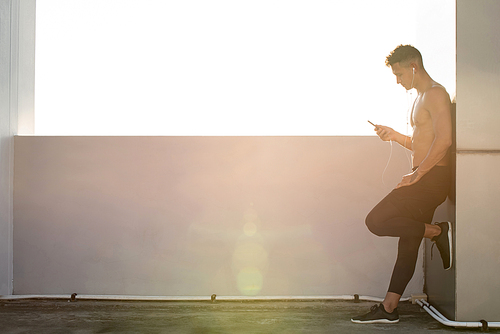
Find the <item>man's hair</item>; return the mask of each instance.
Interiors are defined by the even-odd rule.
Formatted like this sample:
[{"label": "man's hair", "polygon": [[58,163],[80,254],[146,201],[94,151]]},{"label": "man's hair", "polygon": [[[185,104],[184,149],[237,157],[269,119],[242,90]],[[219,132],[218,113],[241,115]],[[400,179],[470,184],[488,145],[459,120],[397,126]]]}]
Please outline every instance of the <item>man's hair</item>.
[{"label": "man's hair", "polygon": [[408,66],[411,61],[417,61],[421,67],[423,66],[422,57],[421,53],[417,49],[411,45],[400,45],[394,49],[386,58],[385,64],[389,67],[397,63],[401,63],[401,66]]}]

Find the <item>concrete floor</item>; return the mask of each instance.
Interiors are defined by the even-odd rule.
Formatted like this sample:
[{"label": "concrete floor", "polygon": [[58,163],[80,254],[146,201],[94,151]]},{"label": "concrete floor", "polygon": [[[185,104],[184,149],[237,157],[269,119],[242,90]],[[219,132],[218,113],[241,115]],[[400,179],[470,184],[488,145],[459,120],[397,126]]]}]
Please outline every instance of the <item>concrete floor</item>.
[{"label": "concrete floor", "polygon": [[422,333],[430,331],[437,333],[480,333],[481,329],[460,330],[442,326],[416,305],[406,302],[400,303],[400,323],[389,325],[363,325],[350,323],[351,317],[368,311],[373,302],[333,301],[238,301],[193,302],[189,301],[169,302],[148,301],[137,302],[82,300],[71,302],[67,300],[0,300],[0,333],[380,333]]}]

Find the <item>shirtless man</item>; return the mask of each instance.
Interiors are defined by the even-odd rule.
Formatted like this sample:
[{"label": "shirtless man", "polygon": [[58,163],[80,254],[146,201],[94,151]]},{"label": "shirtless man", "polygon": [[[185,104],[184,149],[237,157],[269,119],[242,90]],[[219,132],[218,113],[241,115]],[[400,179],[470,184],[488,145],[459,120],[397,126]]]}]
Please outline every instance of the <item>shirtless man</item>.
[{"label": "shirtless man", "polygon": [[409,174],[405,175],[395,189],[373,208],[366,218],[366,225],[371,232],[379,236],[399,237],[398,254],[387,294],[381,305],[374,305],[369,313],[350,319],[356,323],[399,323],[399,317],[397,308],[400,298],[413,275],[422,238],[432,239],[441,253],[444,269],[449,270],[452,264],[452,231],[450,222],[431,224],[435,209],[446,199],[451,182],[450,169],[450,147],[452,143],[451,106],[450,98],[444,87],[434,81],[424,69],[420,52],[411,45],[400,45],[386,57],[386,65],[391,68],[399,83],[407,90],[415,88],[418,94],[413,106],[411,116],[412,136],[406,136],[386,126],[376,125],[374,130],[383,141],[394,141],[412,152],[413,171]]}]

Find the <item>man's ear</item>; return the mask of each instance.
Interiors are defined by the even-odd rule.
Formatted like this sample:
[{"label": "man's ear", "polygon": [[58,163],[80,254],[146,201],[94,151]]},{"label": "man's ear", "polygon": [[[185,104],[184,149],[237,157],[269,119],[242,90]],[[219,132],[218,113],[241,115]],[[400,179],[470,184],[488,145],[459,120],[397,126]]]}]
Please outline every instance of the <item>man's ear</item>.
[{"label": "man's ear", "polygon": [[414,74],[417,70],[418,68],[418,66],[416,62],[410,62],[410,65],[409,65],[411,68]]}]

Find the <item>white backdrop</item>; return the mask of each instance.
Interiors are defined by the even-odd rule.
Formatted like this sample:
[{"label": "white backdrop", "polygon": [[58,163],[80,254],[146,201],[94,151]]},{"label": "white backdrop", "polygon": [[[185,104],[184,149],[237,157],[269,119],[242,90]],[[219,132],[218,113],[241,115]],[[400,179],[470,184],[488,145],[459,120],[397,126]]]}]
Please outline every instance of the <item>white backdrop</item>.
[{"label": "white backdrop", "polygon": [[408,132],[406,112],[411,103],[389,68],[385,67],[385,58],[398,44],[412,44],[420,49],[432,77],[453,93],[455,89],[455,13],[453,0],[357,0],[353,1],[307,0],[195,0],[175,1],[153,0],[45,0],[37,2],[36,107],[36,134],[43,135],[370,135],[374,133],[366,120],[389,125],[403,132]]}]

